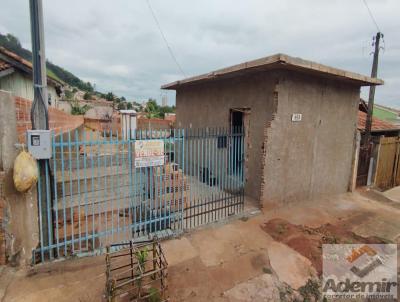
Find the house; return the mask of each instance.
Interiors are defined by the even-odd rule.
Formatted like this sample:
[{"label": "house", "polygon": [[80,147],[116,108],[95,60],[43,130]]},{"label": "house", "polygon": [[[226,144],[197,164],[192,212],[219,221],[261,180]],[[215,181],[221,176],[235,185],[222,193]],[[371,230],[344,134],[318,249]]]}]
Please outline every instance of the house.
[{"label": "house", "polygon": [[[357,186],[372,185],[372,175],[375,175],[377,159],[378,159],[380,142],[382,137],[396,137],[400,135],[400,125],[393,124],[387,121],[377,118],[375,114],[377,108],[374,104],[374,111],[372,119],[371,132],[371,143],[366,145],[360,145],[358,160],[357,177],[356,182]],[[364,100],[360,99],[359,105],[357,129],[360,133],[360,137],[364,136],[368,109],[368,105]]]},{"label": "house", "polygon": [[[400,125],[394,124],[386,120],[382,120],[375,116],[375,112],[379,107],[374,106],[374,113],[372,119],[371,132],[371,136],[375,137],[384,136],[388,137],[393,136],[400,136]],[[358,115],[358,121],[357,128],[362,135],[365,131],[365,129],[368,107],[365,101],[361,99],[360,101]]]},{"label": "house", "polygon": [[[0,46],[0,90],[10,91],[15,96],[30,100],[33,100],[34,96],[33,82],[32,77],[32,64],[16,54]],[[52,76],[48,76],[47,79],[48,101],[50,105],[55,106],[61,95],[64,84],[61,80],[59,80]]]},{"label": "house", "polygon": [[163,89],[176,90],[176,127],[198,128],[203,127],[245,127],[245,194],[265,204],[279,204],[307,199],[313,199],[324,194],[335,194],[347,191],[352,180],[356,141],[357,115],[361,86],[381,85],[384,81],[282,54],[278,54],[266,57],[164,85]]},{"label": "house", "polygon": [[374,105],[373,115],[382,120],[398,126],[400,127],[400,110],[392,108],[391,108],[377,104]]}]

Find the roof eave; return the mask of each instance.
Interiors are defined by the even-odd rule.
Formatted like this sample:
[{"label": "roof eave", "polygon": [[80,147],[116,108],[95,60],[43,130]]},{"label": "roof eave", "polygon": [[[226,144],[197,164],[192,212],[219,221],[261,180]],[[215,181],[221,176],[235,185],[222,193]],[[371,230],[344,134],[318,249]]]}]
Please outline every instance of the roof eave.
[{"label": "roof eave", "polygon": [[336,78],[337,80],[351,82],[360,86],[367,86],[380,85],[385,84],[383,80],[377,78],[373,78],[359,74],[331,67],[314,62],[288,56],[284,54],[277,54],[271,56],[239,64],[229,67],[217,70],[213,72],[192,77],[166,84],[161,86],[162,89],[173,90],[185,85],[190,85],[198,83],[236,75],[240,72],[245,73],[251,72],[256,70],[263,71],[275,69],[284,69],[323,75],[330,78]]}]

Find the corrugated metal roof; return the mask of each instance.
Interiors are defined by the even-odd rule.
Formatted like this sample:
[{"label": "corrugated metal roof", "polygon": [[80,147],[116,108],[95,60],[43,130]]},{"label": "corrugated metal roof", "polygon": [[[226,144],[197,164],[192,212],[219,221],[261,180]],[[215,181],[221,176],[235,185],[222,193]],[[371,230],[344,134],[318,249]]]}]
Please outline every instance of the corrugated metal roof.
[{"label": "corrugated metal roof", "polygon": [[359,74],[331,67],[299,58],[292,57],[284,54],[277,54],[270,56],[221,69],[205,74],[192,77],[164,85],[160,88],[165,89],[176,89],[182,86],[224,78],[240,76],[249,73],[277,69],[283,69],[307,73],[326,78],[332,78],[343,81],[351,82],[360,86],[380,85],[384,83],[382,79],[373,78]]}]

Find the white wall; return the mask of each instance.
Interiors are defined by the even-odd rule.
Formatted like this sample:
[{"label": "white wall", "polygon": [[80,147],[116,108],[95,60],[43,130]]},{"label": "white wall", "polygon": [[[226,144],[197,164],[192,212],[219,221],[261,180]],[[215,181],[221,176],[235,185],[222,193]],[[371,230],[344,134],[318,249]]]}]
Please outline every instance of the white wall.
[{"label": "white wall", "polygon": [[[0,78],[0,90],[10,91],[13,95],[21,97],[26,99],[33,100],[34,97],[33,84],[32,78],[21,73],[21,72],[16,71],[11,74],[4,77]],[[56,102],[60,99],[57,95],[55,87],[51,85],[48,85],[48,92],[51,97],[52,105],[54,106]]]}]

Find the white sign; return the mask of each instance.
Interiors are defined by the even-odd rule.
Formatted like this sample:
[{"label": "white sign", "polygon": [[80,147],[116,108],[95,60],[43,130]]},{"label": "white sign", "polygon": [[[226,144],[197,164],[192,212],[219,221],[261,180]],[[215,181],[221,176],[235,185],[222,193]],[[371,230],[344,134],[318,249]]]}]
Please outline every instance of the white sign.
[{"label": "white sign", "polygon": [[164,142],[161,140],[136,140],[135,143],[135,167],[139,168],[144,167],[150,167],[164,165],[165,161],[164,150]]},{"label": "white sign", "polygon": [[291,117],[291,121],[294,122],[298,122],[302,120],[302,114],[300,113],[293,113]]}]

